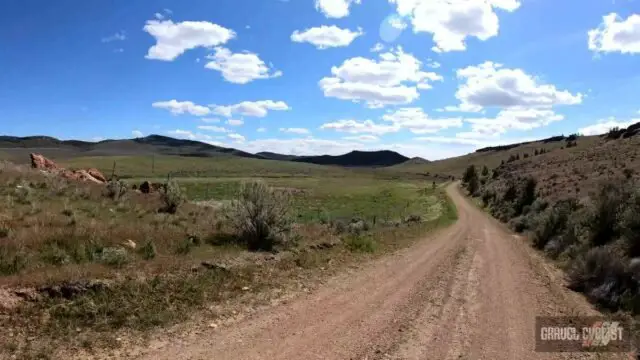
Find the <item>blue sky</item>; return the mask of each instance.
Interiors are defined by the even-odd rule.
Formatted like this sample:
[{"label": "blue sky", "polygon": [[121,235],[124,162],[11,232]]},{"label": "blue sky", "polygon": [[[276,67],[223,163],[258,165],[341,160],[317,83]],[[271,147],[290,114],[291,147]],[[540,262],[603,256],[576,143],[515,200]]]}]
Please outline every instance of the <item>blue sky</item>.
[{"label": "blue sky", "polygon": [[578,131],[592,135],[613,126],[640,121],[640,1],[634,0],[288,0],[95,1],[65,0],[52,1],[26,0],[5,2],[0,17],[0,118],[3,134],[23,136],[35,134],[89,140],[157,134],[193,139],[250,151],[273,151],[298,154],[343,153],[353,149],[393,149],[407,155],[435,159],[468,153],[481,146],[525,140]]}]

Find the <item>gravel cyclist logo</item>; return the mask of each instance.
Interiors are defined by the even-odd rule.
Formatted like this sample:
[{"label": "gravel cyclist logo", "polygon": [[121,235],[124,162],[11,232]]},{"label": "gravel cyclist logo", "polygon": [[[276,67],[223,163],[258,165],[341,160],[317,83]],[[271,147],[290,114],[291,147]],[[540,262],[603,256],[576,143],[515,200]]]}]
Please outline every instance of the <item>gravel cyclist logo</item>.
[{"label": "gravel cyclist logo", "polygon": [[622,319],[606,319],[599,317],[536,317],[536,351],[543,352],[627,352],[631,350],[630,323]]}]

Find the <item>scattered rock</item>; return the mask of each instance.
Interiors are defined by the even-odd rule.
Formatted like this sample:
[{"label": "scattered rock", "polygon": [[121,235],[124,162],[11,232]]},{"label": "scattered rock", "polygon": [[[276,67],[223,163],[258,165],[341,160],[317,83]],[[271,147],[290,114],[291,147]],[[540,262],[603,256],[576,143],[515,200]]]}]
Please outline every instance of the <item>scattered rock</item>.
[{"label": "scattered rock", "polygon": [[86,170],[70,170],[59,167],[56,163],[39,154],[31,153],[30,155],[32,168],[38,169],[42,172],[49,174],[57,175],[69,180],[91,182],[98,184],[104,184],[107,182],[105,177],[101,172],[94,168]]},{"label": "scattered rock", "polygon": [[126,241],[122,243],[122,246],[131,250],[135,250],[137,246],[137,244],[133,241],[131,239],[127,239]]},{"label": "scattered rock", "polygon": [[36,289],[32,288],[26,288],[22,289],[18,289],[14,290],[14,294],[20,298],[26,301],[33,302],[38,301],[41,297],[41,296]]},{"label": "scattered rock", "polygon": [[245,286],[245,287],[242,288],[243,291],[247,291],[251,289],[250,288]]},{"label": "scattered rock", "polygon": [[338,241],[325,241],[317,244],[313,244],[309,246],[311,249],[320,250],[326,249],[330,249],[340,244]]},{"label": "scattered rock", "polygon": [[201,262],[201,266],[207,269],[212,270],[221,270],[225,272],[229,272],[231,271],[228,266],[214,263],[206,261]]},{"label": "scattered rock", "polygon": [[217,324],[212,322],[212,323],[209,324],[210,329],[211,328],[215,328],[214,329],[218,327],[218,326]]},{"label": "scattered rock", "polygon": [[94,168],[92,168],[87,170],[87,173],[95,179],[96,179],[102,182],[102,183],[106,183],[107,181],[107,180],[103,174],[98,170]]},{"label": "scattered rock", "polygon": [[101,291],[109,288],[111,283],[100,280],[90,280],[88,281],[69,282],[57,285],[44,286],[37,289],[37,291],[46,295],[52,298],[60,298],[71,299],[81,294],[91,291]]}]

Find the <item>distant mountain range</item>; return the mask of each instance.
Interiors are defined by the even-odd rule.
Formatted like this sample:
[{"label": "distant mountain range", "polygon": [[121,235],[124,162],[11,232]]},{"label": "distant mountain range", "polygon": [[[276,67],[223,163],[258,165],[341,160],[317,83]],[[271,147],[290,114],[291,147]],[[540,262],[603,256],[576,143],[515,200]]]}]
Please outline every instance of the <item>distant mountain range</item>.
[{"label": "distant mountain range", "polygon": [[22,156],[22,153],[31,152],[53,152],[54,157],[99,156],[128,155],[168,155],[206,157],[229,155],[258,159],[300,162],[323,165],[331,165],[349,167],[381,167],[397,165],[408,161],[424,163],[429,161],[421,158],[410,159],[396,152],[387,150],[377,151],[353,151],[343,155],[298,156],[281,154],[270,152],[262,152],[254,154],[231,148],[221,147],[191,140],[177,139],[159,135],[151,135],[141,138],[92,142],[73,140],[60,140],[52,137],[44,136],[17,137],[11,136],[0,136],[0,152],[7,151]]}]

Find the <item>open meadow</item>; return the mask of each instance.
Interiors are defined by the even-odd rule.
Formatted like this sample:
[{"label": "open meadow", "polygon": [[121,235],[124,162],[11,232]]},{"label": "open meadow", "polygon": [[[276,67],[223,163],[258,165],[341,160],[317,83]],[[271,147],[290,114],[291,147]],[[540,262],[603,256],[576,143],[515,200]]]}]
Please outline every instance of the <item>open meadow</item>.
[{"label": "open meadow", "polygon": [[[122,180],[100,185],[74,182],[21,165],[3,162],[0,168],[0,324],[9,336],[1,337],[0,355],[37,358],[72,349],[90,353],[105,348],[116,349],[143,338],[145,334],[180,323],[195,322],[204,327],[234,315],[241,303],[253,308],[306,289],[329,276],[358,263],[407,246],[420,237],[455,221],[457,212],[443,191],[443,184],[412,176],[362,169],[349,169],[298,163],[222,156],[213,158],[133,157],[99,157],[66,159],[59,164],[68,168],[96,167],[109,177],[112,171]],[[132,189],[144,181],[165,182],[169,185],[148,195]]]}]

